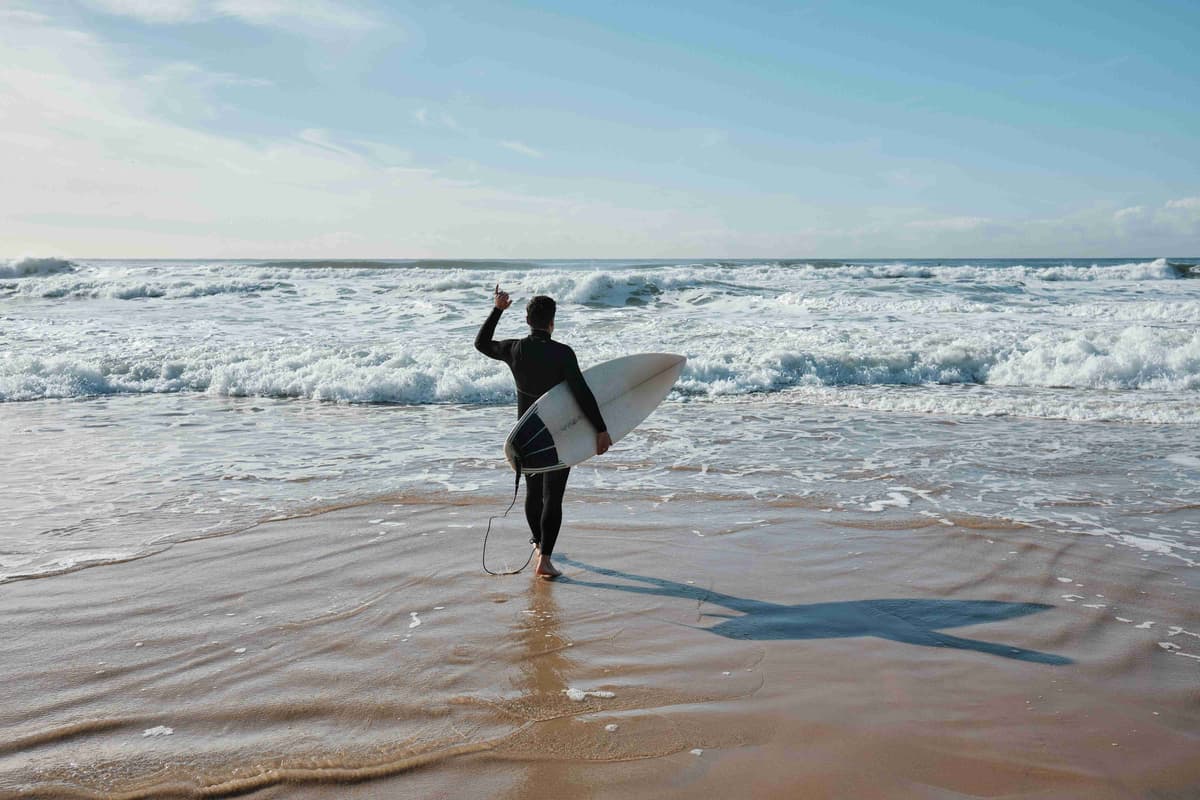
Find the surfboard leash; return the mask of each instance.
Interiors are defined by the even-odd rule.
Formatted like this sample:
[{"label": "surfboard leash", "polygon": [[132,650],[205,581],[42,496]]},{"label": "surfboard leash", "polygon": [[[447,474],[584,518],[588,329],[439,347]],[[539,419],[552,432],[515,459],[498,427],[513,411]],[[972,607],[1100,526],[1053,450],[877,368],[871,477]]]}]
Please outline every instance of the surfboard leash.
[{"label": "surfboard leash", "polygon": [[493,522],[498,516],[504,519],[514,506],[518,496],[522,472],[518,460],[516,465],[516,475],[513,499],[509,506],[503,514],[490,517],[483,541],[482,558],[482,566],[485,572],[494,576],[514,575],[520,573],[531,563],[536,547],[532,548],[526,562],[517,570],[495,572],[488,568],[486,561],[486,553],[487,543]]}]

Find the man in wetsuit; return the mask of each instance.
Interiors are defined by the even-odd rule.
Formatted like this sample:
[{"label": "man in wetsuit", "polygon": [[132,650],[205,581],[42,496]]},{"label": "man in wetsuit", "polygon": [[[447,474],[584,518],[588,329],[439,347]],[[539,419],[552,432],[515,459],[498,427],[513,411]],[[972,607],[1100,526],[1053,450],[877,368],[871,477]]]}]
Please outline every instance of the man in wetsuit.
[{"label": "man in wetsuit", "polygon": [[[596,401],[581,373],[573,349],[552,339],[556,302],[548,296],[536,296],[528,302],[526,320],[531,330],[526,338],[495,341],[493,336],[502,312],[511,306],[511,298],[497,286],[494,295],[494,307],[475,339],[475,348],[486,356],[507,363],[513,373],[518,395],[518,416],[524,413],[533,402],[552,387],[565,380],[584,414],[596,430],[596,454],[607,452],[612,443]],[[525,504],[525,514],[532,533],[531,541],[537,548],[536,575],[551,579],[561,574],[550,561],[562,521],[562,501],[570,468],[550,472],[526,475],[527,494]]]}]

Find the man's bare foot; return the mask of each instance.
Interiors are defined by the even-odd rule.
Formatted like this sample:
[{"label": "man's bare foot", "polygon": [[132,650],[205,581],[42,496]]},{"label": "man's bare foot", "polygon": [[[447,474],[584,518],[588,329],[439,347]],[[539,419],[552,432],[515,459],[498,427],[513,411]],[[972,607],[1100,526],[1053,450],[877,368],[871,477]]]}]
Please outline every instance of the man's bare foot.
[{"label": "man's bare foot", "polygon": [[535,575],[546,579],[553,579],[562,575],[562,572],[555,567],[551,562],[550,557],[542,554],[539,551],[535,571]]}]

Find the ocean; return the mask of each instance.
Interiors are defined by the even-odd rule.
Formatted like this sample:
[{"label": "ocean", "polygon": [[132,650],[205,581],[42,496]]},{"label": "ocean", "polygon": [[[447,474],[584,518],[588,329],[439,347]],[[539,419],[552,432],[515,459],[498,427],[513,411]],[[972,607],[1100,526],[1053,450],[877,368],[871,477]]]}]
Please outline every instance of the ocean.
[{"label": "ocean", "polygon": [[[237,533],[265,520],[402,493],[481,496],[501,511],[512,483],[500,450],[516,403],[508,370],[471,347],[497,283],[515,298],[496,335],[523,336],[522,304],[532,294],[550,294],[560,302],[555,337],[574,346],[583,366],[641,351],[675,352],[690,359],[674,393],[649,420],[608,455],[577,468],[571,486],[587,492],[631,492],[663,502],[692,494],[789,501],[865,526],[1018,524],[1048,539],[1090,537],[1094,547],[1123,548],[1183,570],[1200,563],[1200,259],[591,261],[153,261],[28,259],[0,262],[0,443],[6,477],[0,487],[0,581],[37,577],[161,553],[184,540]],[[458,528],[453,558],[476,559],[481,517]]]},{"label": "ocean", "polygon": [[[952,796],[1179,797],[1195,795],[1200,661],[1200,285],[1192,258],[1091,260],[346,262],[24,260],[0,263],[0,622],[8,635],[0,668],[0,797],[105,798],[649,797],[753,796]],[[662,406],[607,454],[572,469],[554,561],[565,574],[554,581],[482,573],[481,540],[491,517],[488,565],[515,569],[530,552],[523,513],[500,516],[514,495],[501,444],[516,415],[510,375],[471,346],[498,283],[515,297],[497,335],[523,336],[522,302],[536,292],[559,299],[556,337],[574,346],[584,367],[624,354],[659,350],[688,356],[687,370]]]}]

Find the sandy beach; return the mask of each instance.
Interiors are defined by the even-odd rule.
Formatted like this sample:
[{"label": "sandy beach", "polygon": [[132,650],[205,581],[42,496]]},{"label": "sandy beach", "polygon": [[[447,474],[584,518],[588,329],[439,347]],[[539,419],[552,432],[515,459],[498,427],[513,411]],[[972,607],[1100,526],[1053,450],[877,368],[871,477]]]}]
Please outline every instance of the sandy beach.
[{"label": "sandy beach", "polygon": [[[29,798],[284,797],[796,797],[1190,797],[1200,788],[1197,619],[1197,587],[1127,551],[1065,540],[1053,547],[1020,529],[968,517],[942,525],[833,518],[804,502],[757,502],[699,494],[669,498],[578,494],[566,505],[569,524],[559,548],[565,578],[553,584],[522,576],[489,579],[478,568],[480,526],[503,499],[407,495],[267,522],[233,535],[194,540],[139,560],[3,585],[4,671],[0,796]],[[501,523],[493,559],[519,563],[524,554],[512,518]]]},{"label": "sandy beach", "polygon": [[0,800],[592,800],[1200,800],[1200,81],[1195,79],[1200,3],[434,2],[360,0],[0,0],[0,780]]}]

